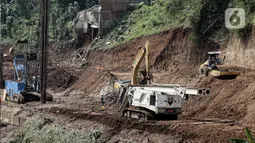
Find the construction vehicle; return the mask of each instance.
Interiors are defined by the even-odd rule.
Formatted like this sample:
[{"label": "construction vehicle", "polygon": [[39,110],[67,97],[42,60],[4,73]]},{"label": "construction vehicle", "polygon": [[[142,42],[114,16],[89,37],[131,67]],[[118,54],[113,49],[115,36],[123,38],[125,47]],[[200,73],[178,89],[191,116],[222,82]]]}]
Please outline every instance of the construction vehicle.
[{"label": "construction vehicle", "polygon": [[[141,48],[137,55],[136,56],[135,60],[134,60],[132,65],[131,80],[119,80],[114,83],[114,88],[117,89],[121,88],[122,87],[126,87],[130,85],[145,85],[150,83],[152,78],[152,75],[150,74],[149,67],[149,50],[150,50],[149,46],[149,42],[146,42],[145,46]],[[145,61],[146,69],[142,71],[139,71],[139,68],[143,59],[145,59]]]},{"label": "construction vehicle", "polygon": [[[14,69],[14,80],[6,80],[5,83],[5,89],[7,94],[7,98],[11,101],[17,102],[21,104],[25,102],[25,101],[34,100],[39,100],[40,98],[40,78],[39,76],[35,76],[29,77],[28,75],[27,64],[27,60],[36,60],[36,54],[34,53],[30,54],[22,55],[16,55],[13,61]],[[52,96],[48,96],[48,100],[50,101],[52,100]]]},{"label": "construction vehicle", "polygon": [[[135,58],[134,62],[133,60],[131,75],[131,85],[136,85],[140,84],[141,85],[150,84],[152,79],[152,76],[149,69],[149,65],[150,49],[150,45],[148,41],[147,41],[144,47],[140,49],[140,50]],[[139,73],[139,68],[143,59],[145,59],[145,64],[146,68],[145,71],[140,71]]]},{"label": "construction vehicle", "polygon": [[235,79],[241,73],[237,70],[231,69],[219,69],[217,65],[222,65],[224,64],[225,56],[223,59],[219,58],[219,55],[223,53],[219,51],[214,51],[212,52],[208,52],[208,60],[200,66],[199,71],[200,74],[204,76],[212,75],[214,77],[220,79]]},{"label": "construction vehicle", "polygon": [[190,96],[195,96],[197,95],[206,96],[210,95],[210,89],[204,88],[206,89],[188,88],[183,86],[177,85],[172,85],[141,85],[129,86],[128,89],[120,94],[119,101],[121,104],[120,110],[123,116],[130,118],[134,118],[152,120],[162,116],[169,117],[173,119],[177,119],[178,115],[182,113],[182,106],[185,101],[189,99]]},{"label": "construction vehicle", "polygon": [[[131,78],[131,83],[126,86],[122,86],[119,91],[119,95],[117,100],[122,117],[123,116],[130,118],[146,119],[151,120],[161,116],[171,117],[173,119],[177,119],[179,114],[183,111],[181,109],[184,101],[188,100],[190,96],[201,95],[207,96],[210,95],[210,89],[206,88],[188,88],[184,86],[171,84],[158,84],[152,83],[152,77],[150,73],[149,66],[149,42],[146,42],[145,46],[140,50],[135,59],[132,65]],[[143,73],[142,71],[139,79],[139,67],[144,57],[145,59],[146,70]]]}]

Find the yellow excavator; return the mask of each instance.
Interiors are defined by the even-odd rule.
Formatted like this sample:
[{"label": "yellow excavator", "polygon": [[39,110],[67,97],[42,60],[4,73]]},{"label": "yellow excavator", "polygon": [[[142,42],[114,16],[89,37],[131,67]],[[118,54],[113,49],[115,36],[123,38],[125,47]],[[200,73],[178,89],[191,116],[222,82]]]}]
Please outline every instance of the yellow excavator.
[{"label": "yellow excavator", "polygon": [[235,79],[241,73],[237,70],[231,69],[219,69],[217,65],[223,65],[224,63],[225,57],[222,59],[219,58],[219,55],[223,53],[219,51],[214,51],[212,52],[208,52],[208,60],[200,66],[199,71],[200,74],[204,76],[208,76],[209,74],[216,78],[221,79]]},{"label": "yellow excavator", "polygon": [[[149,70],[149,64],[150,48],[150,44],[148,40],[143,48],[141,48],[134,61],[133,60],[131,75],[131,85],[135,85],[142,84],[140,85],[150,84],[152,77],[152,76]],[[140,71],[139,73],[139,68],[141,64],[141,63],[144,58],[145,58],[145,64],[146,68],[145,71]]]},{"label": "yellow excavator", "polygon": [[[144,85],[151,84],[152,76],[151,72],[150,74],[149,65],[150,48],[150,44],[149,41],[147,41],[144,46],[145,47],[142,47],[136,56],[134,62],[133,60],[131,75],[131,81],[129,80],[120,80],[115,82],[113,87],[117,89],[131,84],[132,85]],[[146,66],[145,70],[141,71],[139,71],[139,68],[143,60],[144,58],[145,60],[145,66]]]}]

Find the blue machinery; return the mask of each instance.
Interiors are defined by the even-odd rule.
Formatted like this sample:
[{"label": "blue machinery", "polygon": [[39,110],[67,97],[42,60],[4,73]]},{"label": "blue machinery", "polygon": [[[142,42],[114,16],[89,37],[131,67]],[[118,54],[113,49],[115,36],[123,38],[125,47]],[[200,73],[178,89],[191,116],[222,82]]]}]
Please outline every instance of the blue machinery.
[{"label": "blue machinery", "polygon": [[[14,81],[8,80],[5,81],[5,88],[7,92],[8,95],[12,98],[14,94],[21,94],[20,92],[24,90],[25,90],[26,86],[26,80],[25,76],[26,72],[25,64],[25,60],[23,55],[17,55],[14,59],[13,61],[14,65],[15,72],[14,75]],[[20,72],[21,74],[21,75],[19,74]]]},{"label": "blue machinery", "polygon": [[[10,100],[15,101],[19,103],[24,103],[25,97],[29,95],[31,95],[31,93],[37,94],[36,96],[40,95],[39,94],[39,78],[33,77],[33,80],[30,84],[27,72],[27,56],[26,59],[24,55],[16,55],[13,61],[15,71],[14,74],[14,80],[6,80],[5,83],[5,87],[7,94],[10,98]],[[30,96],[29,98],[31,98]]]},{"label": "blue machinery", "polygon": [[[23,55],[17,55],[14,60],[13,62],[14,64],[15,69],[14,80],[15,80],[19,81],[20,79],[20,78],[22,79],[21,82],[24,82],[25,84],[26,80],[26,76],[25,78],[26,73],[26,69],[24,63],[25,65],[25,60]],[[21,75],[22,77],[20,77],[19,72],[21,72]]]}]

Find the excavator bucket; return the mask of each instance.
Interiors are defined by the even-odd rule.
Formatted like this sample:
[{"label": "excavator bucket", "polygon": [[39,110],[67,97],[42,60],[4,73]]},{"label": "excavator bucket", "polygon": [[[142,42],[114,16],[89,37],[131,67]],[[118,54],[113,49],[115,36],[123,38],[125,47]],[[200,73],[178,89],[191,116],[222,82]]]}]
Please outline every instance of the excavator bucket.
[{"label": "excavator bucket", "polygon": [[222,70],[216,69],[218,70],[213,70],[209,73],[214,77],[220,79],[226,80],[231,79],[236,79],[239,74],[240,76],[240,72],[239,71],[231,70]]}]

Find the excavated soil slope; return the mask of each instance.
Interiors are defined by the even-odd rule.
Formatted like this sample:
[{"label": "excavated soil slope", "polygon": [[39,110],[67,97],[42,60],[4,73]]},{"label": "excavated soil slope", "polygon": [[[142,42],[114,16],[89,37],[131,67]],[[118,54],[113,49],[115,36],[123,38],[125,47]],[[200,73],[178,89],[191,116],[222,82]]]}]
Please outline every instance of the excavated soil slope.
[{"label": "excavated soil slope", "polygon": [[[73,49],[70,45],[66,47],[51,47],[50,52],[50,67],[55,67],[49,74],[49,85],[54,89],[65,89],[71,86],[71,89],[75,91],[81,91],[87,95],[91,93],[97,94],[106,83],[113,79],[108,72],[96,71],[94,67],[99,66],[105,69],[111,69],[112,72],[130,72],[132,62],[137,53],[147,40],[149,40],[151,49],[150,60],[152,70],[154,74],[154,82],[161,83],[168,83],[185,85],[191,87],[211,87],[212,93],[210,97],[197,98],[193,98],[186,103],[183,109],[183,118],[199,117],[202,118],[210,118],[231,119],[239,121],[245,124],[254,125],[255,121],[254,109],[255,103],[255,79],[253,59],[255,51],[254,43],[255,39],[254,35],[255,31],[253,27],[252,35],[243,44],[235,35],[230,38],[223,49],[226,53],[227,64],[235,64],[241,70],[242,74],[235,80],[228,80],[224,81],[208,77],[208,78],[198,76],[198,70],[199,64],[203,63],[206,58],[206,53],[214,49],[214,43],[210,42],[197,46],[188,38],[189,30],[185,29],[168,30],[159,34],[136,39],[112,49],[105,51],[90,51],[86,58],[91,66],[86,69],[74,69],[70,64]],[[78,79],[74,84],[71,83]]]},{"label": "excavated soil slope", "polygon": [[255,78],[240,77],[235,80],[228,81],[224,81],[216,79],[210,78],[206,80],[201,82],[197,82],[198,84],[210,86],[212,90],[212,94],[210,97],[202,98],[194,98],[189,101],[185,106],[183,116],[187,118],[193,117],[220,118],[238,120],[247,125],[255,125]]},{"label": "excavated soil slope", "polygon": [[174,67],[178,65],[190,65],[188,64],[194,65],[201,62],[205,60],[206,56],[206,52],[211,48],[207,47],[200,48],[194,45],[192,41],[190,41],[188,37],[189,29],[176,29],[174,30],[170,30],[151,36],[135,39],[127,43],[121,45],[117,47],[104,51],[97,51],[89,52],[87,59],[94,66],[100,66],[103,68],[110,68],[114,71],[130,71],[133,61],[135,57],[138,52],[145,44],[147,40],[150,42],[150,59],[151,67],[159,70],[163,68],[166,69],[170,67]]},{"label": "excavated soil slope", "polygon": [[228,57],[226,61],[226,62],[239,65],[246,66],[250,67],[255,68],[255,27],[254,25],[251,34],[245,39],[241,39],[236,35],[231,36],[230,39],[227,44],[226,49],[226,56]]},{"label": "excavated soil slope", "polygon": [[[244,61],[237,60],[244,58],[249,64],[251,59],[246,57],[252,57],[255,51],[254,42],[255,36],[249,38],[245,48],[248,51],[243,54],[234,49],[240,48],[240,41],[237,45],[233,45],[233,40],[237,41],[235,36],[231,37],[227,43],[227,46],[222,49],[230,57],[226,57],[227,61],[227,64],[231,64],[230,67],[233,66],[240,69],[242,74],[236,80],[221,80],[208,77],[200,77],[198,74],[198,67],[206,58],[206,53],[209,51],[214,50],[214,43],[204,43],[200,47],[195,45],[188,37],[189,30],[175,29],[176,30],[171,30],[155,35],[136,39],[107,51],[97,51],[89,52],[87,59],[91,63],[93,67],[98,66],[107,69],[111,68],[112,71],[126,72],[130,71],[132,62],[136,54],[144,44],[146,40],[149,40],[151,45],[151,64],[154,74],[154,82],[161,83],[168,83],[186,85],[190,87],[210,87],[212,91],[211,97],[197,97],[193,98],[186,103],[183,109],[183,118],[193,118],[191,117],[208,118],[233,119],[247,125],[255,126],[255,111],[255,80],[254,67],[252,64],[244,65]],[[98,84],[102,85],[102,77],[95,72],[85,71],[84,75],[86,78],[82,77],[80,81],[77,84],[78,88],[89,83],[93,87],[97,87]],[[240,56],[231,56],[231,53]],[[236,62],[230,62],[232,58]],[[99,80],[93,82],[94,78]],[[252,32],[253,36],[255,31]]]}]

